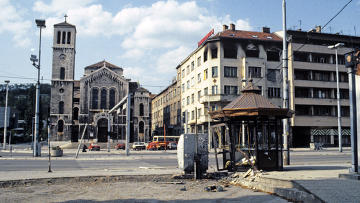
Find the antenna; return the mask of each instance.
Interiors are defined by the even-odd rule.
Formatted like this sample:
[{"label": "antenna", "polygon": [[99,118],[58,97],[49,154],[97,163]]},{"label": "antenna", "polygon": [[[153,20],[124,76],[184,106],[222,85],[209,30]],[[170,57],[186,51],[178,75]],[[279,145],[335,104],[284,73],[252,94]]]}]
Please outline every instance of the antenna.
[{"label": "antenna", "polygon": [[301,25],[302,27],[302,22],[303,21],[299,20],[299,27],[300,31],[302,28]]}]

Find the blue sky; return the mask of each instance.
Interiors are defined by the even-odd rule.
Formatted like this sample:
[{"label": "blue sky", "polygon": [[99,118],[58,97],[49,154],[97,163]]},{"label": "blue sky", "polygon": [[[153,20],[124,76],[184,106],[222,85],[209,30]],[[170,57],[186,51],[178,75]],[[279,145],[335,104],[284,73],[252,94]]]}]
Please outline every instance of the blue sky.
[{"label": "blue sky", "polygon": [[[123,67],[125,76],[139,82],[153,93],[157,93],[167,86],[175,75],[175,67],[197,46],[197,42],[209,31],[214,28],[215,32],[220,31],[222,24],[236,23],[237,29],[260,31],[262,26],[269,26],[273,32],[281,30],[282,22],[282,16],[281,12],[282,0],[201,0],[197,1],[165,0],[161,1],[149,0],[40,0],[36,1],[24,0],[0,0],[0,42],[3,47],[0,51],[0,82],[6,79],[10,79],[12,83],[33,83],[36,79],[36,70],[29,61],[30,54],[38,54],[38,30],[33,19],[40,18],[46,19],[47,28],[44,30],[42,52],[41,75],[46,83],[50,83],[52,62],[52,44],[53,24],[62,22],[64,14],[68,15],[68,22],[77,26],[76,63],[76,79],[80,79],[84,67],[100,61],[104,59],[116,65]],[[349,0],[287,0],[287,25],[289,29],[298,29],[309,30],[317,25],[323,25],[335,15]],[[338,32],[350,35],[360,35],[360,0],[353,0],[344,11],[325,28],[324,32],[334,33]]]}]

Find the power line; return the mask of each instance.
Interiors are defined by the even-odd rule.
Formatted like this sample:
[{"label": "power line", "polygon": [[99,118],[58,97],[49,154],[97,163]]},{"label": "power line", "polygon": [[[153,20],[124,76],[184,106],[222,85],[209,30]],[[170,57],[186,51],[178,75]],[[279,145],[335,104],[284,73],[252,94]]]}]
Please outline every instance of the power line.
[{"label": "power line", "polygon": [[330,19],[322,28],[323,29],[324,28],[334,19],[349,5],[352,1],[353,0],[351,0],[341,8],[340,11],[337,12],[335,16]]}]

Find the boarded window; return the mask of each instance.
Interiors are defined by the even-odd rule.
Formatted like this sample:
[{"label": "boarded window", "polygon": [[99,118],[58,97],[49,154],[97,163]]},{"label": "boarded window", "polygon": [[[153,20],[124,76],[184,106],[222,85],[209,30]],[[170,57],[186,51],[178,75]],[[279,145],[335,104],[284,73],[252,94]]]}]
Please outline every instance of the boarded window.
[{"label": "boarded window", "polygon": [[71,40],[71,32],[68,32],[67,35],[67,44],[70,44]]},{"label": "boarded window", "polygon": [[102,89],[101,92],[101,99],[100,108],[102,109],[106,109],[106,108],[107,104],[106,106],[107,98],[107,93],[106,89]]},{"label": "boarded window", "polygon": [[66,34],[65,30],[63,33],[62,31],[62,44],[65,44]]},{"label": "boarded window", "polygon": [[59,114],[64,114],[64,103],[65,102],[61,101],[59,103]]},{"label": "boarded window", "polygon": [[66,68],[62,67],[60,69],[60,79],[63,80],[65,79],[65,69]]},{"label": "boarded window", "polygon": [[144,116],[144,105],[141,103],[140,102],[139,109],[139,114],[140,116]]},{"label": "boarded window", "polygon": [[113,108],[115,105],[115,89],[111,89],[109,93],[109,109]]},{"label": "boarded window", "polygon": [[57,44],[60,44],[61,40],[61,33],[59,30],[57,33]]},{"label": "boarded window", "polygon": [[98,90],[99,89],[96,88],[92,89],[92,109],[98,109]]}]

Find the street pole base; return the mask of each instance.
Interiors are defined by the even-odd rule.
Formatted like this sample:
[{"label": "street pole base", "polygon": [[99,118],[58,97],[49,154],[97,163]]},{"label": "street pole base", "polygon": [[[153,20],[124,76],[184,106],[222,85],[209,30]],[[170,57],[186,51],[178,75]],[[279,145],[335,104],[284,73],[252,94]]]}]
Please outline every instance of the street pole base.
[{"label": "street pole base", "polygon": [[287,150],[284,150],[283,153],[283,165],[290,165],[290,158]]}]

